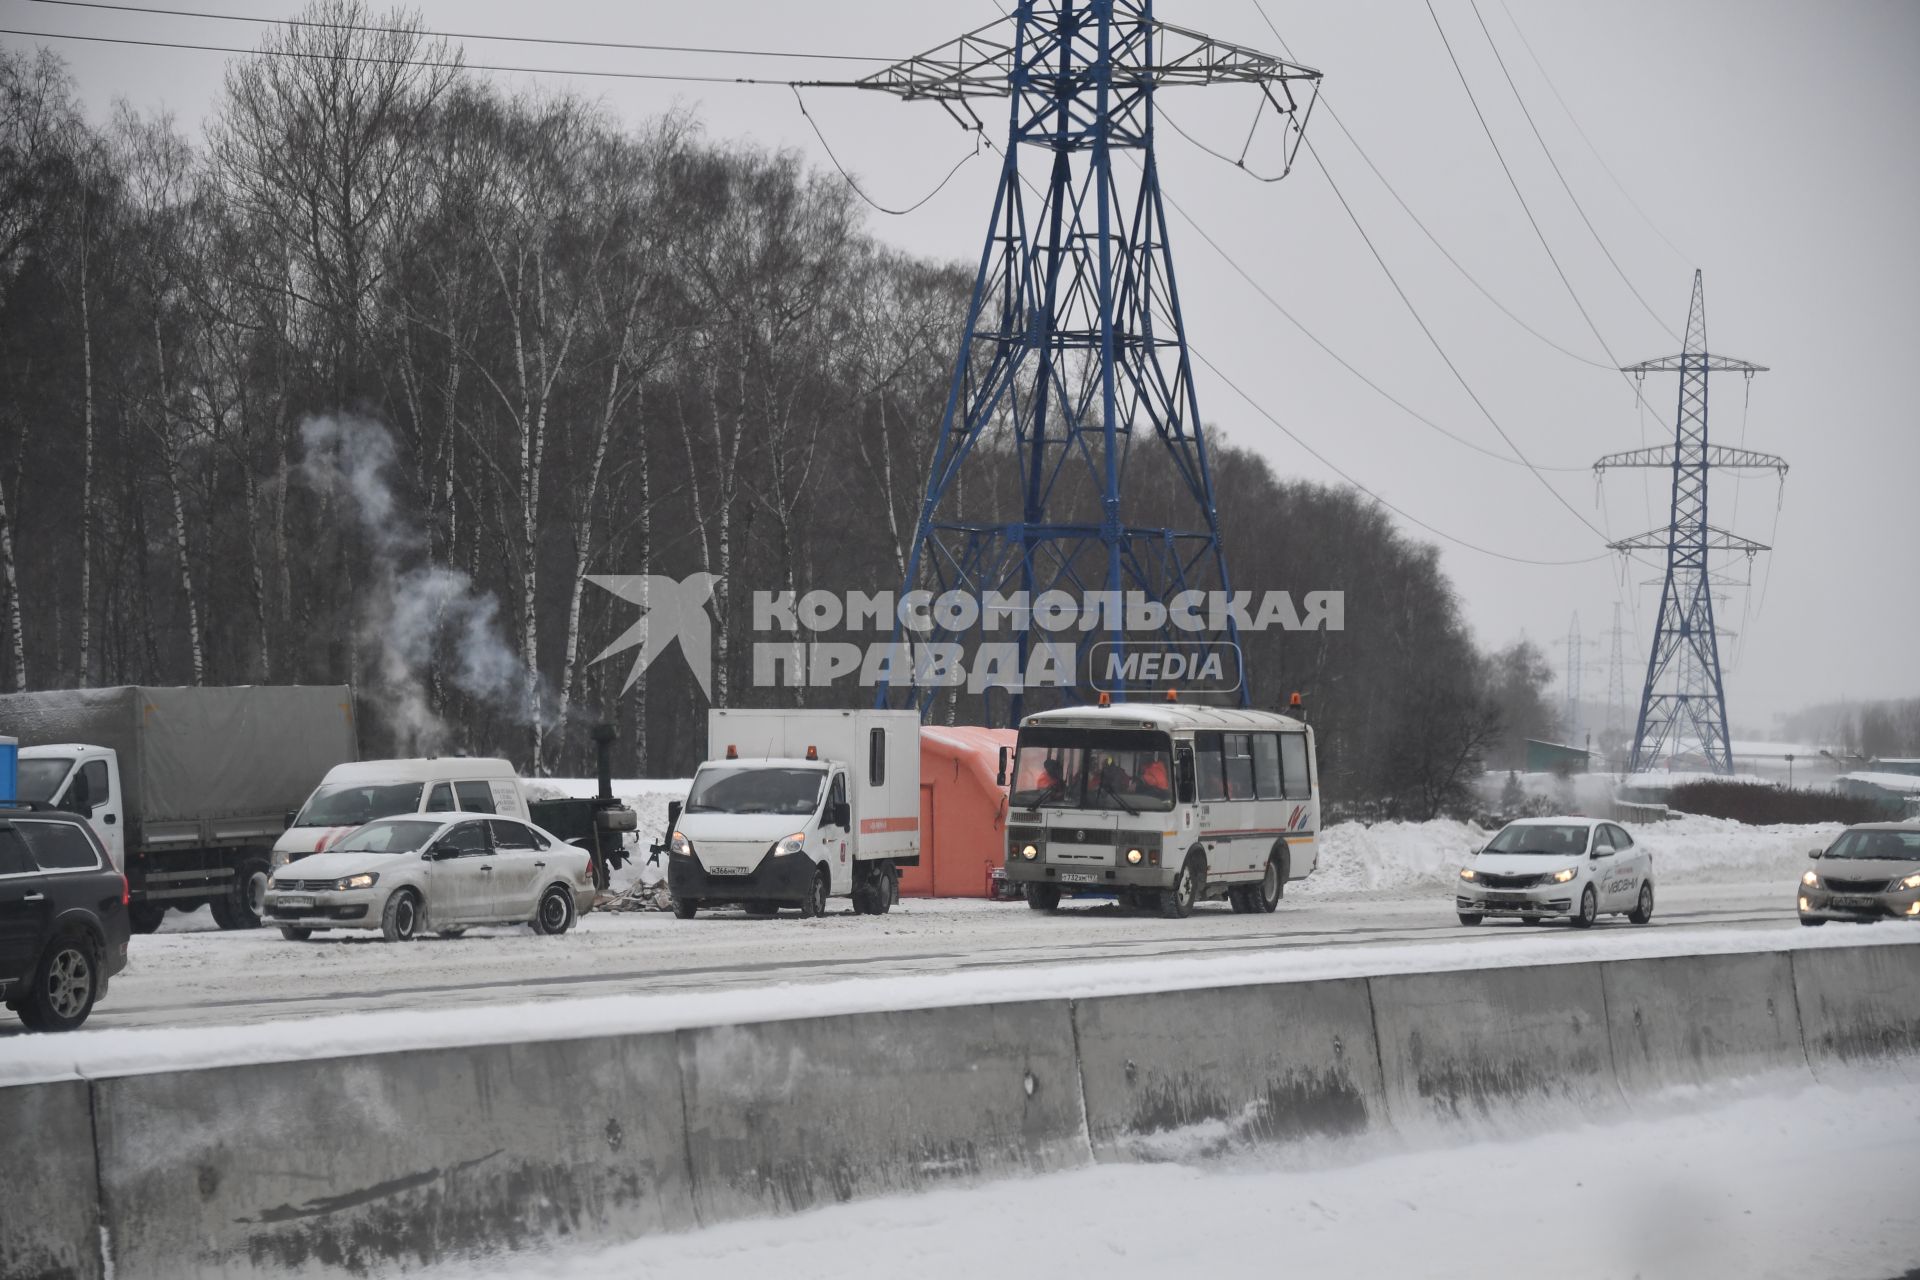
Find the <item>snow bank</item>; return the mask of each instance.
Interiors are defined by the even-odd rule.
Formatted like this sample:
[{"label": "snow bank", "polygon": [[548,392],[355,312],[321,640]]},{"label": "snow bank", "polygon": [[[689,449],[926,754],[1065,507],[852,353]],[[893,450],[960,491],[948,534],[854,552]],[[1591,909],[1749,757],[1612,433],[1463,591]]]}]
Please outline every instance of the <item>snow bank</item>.
[{"label": "snow bank", "polygon": [[[1222,1280],[1266,1280],[1275,1275],[1473,1280],[1497,1276],[1663,1280],[1721,1277],[1882,1280],[1920,1259],[1920,1227],[1911,1207],[1912,1158],[1920,1124],[1905,1087],[1880,1086],[1856,1091],[1819,1087],[1680,1114],[1657,1108],[1630,1121],[1580,1127],[1518,1141],[1416,1149],[1346,1148],[1212,1166],[1108,1165],[1034,1178],[852,1203],[788,1217],[739,1222],[597,1250],[561,1249],[409,1272],[435,1280],[472,1276],[596,1280],[655,1275],[722,1280],[893,1280],[1097,1274],[1107,1280],[1154,1280],[1183,1275]],[[1844,1221],[1845,1229],[1807,1226]]]},{"label": "snow bank", "polygon": [[[1450,889],[1471,850],[1484,844],[1493,833],[1470,823],[1441,820],[1422,823],[1337,824],[1322,832],[1319,869],[1304,883],[1288,891],[1312,896],[1344,894],[1399,894]],[[1804,869],[1808,849],[1828,844],[1842,828],[1840,824],[1751,826],[1724,819],[1685,814],[1666,823],[1620,824],[1655,854],[1656,879],[1670,883],[1741,882],[1775,881],[1787,887]]]}]

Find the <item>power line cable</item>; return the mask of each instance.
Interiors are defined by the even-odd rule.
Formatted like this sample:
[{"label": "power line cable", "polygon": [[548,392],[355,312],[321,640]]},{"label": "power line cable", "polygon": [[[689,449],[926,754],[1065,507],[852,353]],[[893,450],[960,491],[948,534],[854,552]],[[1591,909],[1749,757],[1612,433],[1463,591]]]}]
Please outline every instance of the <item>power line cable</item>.
[{"label": "power line cable", "polygon": [[461,60],[394,58],[357,54],[339,54],[216,45],[191,42],[155,40],[0,28],[0,34],[35,39],[65,40],[153,48],[209,52],[236,55],[328,60],[339,58],[365,64],[525,74],[555,75],[667,82],[751,85],[774,87],[814,87],[821,82],[746,77],[555,68],[465,62]]},{"label": "power line cable", "polygon": [[809,111],[801,94],[799,85],[791,85],[792,90],[801,112],[835,168],[847,185],[860,199],[879,212],[895,216],[911,214],[940,194],[959,170],[978,154],[980,149],[979,130],[969,129],[977,134],[974,149],[954,164],[934,188],[918,200],[903,208],[894,208],[878,203],[863,190],[857,180],[839,160],[817,122]]},{"label": "power line cable", "polygon": [[[418,34],[440,38],[617,50],[876,63],[890,62],[894,59],[843,54],[630,42],[591,39],[430,30],[420,30]],[[70,8],[317,29],[380,33],[408,29],[379,24],[343,23],[294,18],[265,18],[205,11],[111,3],[100,0],[32,0],[39,4]]]},{"label": "power line cable", "polygon": [[1579,122],[1578,118],[1558,89],[1505,0],[1501,0],[1501,6],[1523,47],[1573,128],[1615,187],[1658,238],[1685,264],[1690,265],[1695,261],[1668,238],[1622,182]]},{"label": "power line cable", "polygon": [[1478,0],[1469,0],[1470,6],[1522,114],[1560,184],[1601,251],[1629,291],[1660,327],[1679,341],[1681,336],[1670,328],[1635,286],[1595,227],[1565,176],[1533,117],[1508,68],[1478,8]]},{"label": "power line cable", "polygon": [[[1504,304],[1467,269],[1418,215],[1378,167],[1332,106],[1327,95],[1323,91],[1317,101],[1319,109],[1325,112],[1381,184],[1410,219],[1458,273],[1497,309],[1518,326],[1549,347],[1568,357],[1591,367],[1612,370],[1614,365],[1592,359],[1569,349],[1535,328]],[[1253,0],[1256,11],[1280,43],[1283,54],[1290,58],[1292,54],[1259,0]],[[1184,137],[1189,137],[1175,124],[1175,129]]]}]

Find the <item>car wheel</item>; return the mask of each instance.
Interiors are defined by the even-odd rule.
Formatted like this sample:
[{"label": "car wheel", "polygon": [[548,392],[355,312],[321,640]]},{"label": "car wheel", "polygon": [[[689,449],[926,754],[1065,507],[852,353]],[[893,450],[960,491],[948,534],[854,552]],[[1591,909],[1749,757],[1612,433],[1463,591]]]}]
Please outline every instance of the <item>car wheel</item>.
[{"label": "car wheel", "polygon": [[283,938],[288,941],[301,942],[309,940],[315,931],[311,928],[294,926],[281,926],[280,931]]},{"label": "car wheel", "polygon": [[1028,906],[1034,910],[1046,912],[1054,911],[1059,905],[1061,894],[1058,886],[1038,883],[1028,883],[1024,891]]},{"label": "car wheel", "polygon": [[166,906],[147,904],[135,904],[129,907],[130,928],[134,934],[151,934],[157,931],[163,922],[167,911]]},{"label": "car wheel", "polygon": [[424,930],[424,915],[418,895],[412,890],[403,888],[390,895],[382,914],[382,932],[387,940],[399,942],[415,940]]},{"label": "car wheel", "polygon": [[1261,913],[1274,913],[1283,896],[1286,877],[1284,864],[1280,859],[1285,855],[1276,855],[1268,861],[1263,881],[1258,885],[1248,887],[1247,895],[1254,910]]},{"label": "car wheel", "polygon": [[92,943],[82,935],[68,934],[56,938],[43,954],[32,976],[32,985],[19,1007],[20,1020],[31,1030],[49,1032],[73,1030],[85,1022],[99,993],[98,971]]},{"label": "car wheel", "polygon": [[1205,871],[1204,863],[1198,852],[1190,853],[1173,885],[1160,891],[1160,914],[1166,918],[1184,918],[1189,917],[1202,890]]},{"label": "car wheel", "polygon": [[1823,925],[1828,922],[1823,918],[1814,918],[1802,915],[1800,918],[1800,925],[1807,927],[1815,927]]},{"label": "car wheel", "polygon": [[572,926],[576,917],[576,908],[572,893],[563,886],[553,884],[544,892],[538,902],[532,924],[534,931],[540,935],[557,936],[566,933]]},{"label": "car wheel", "polygon": [[1651,882],[1644,882],[1641,887],[1636,907],[1628,913],[1627,920],[1636,925],[1643,925],[1649,923],[1652,917],[1654,908],[1654,891]]},{"label": "car wheel", "polygon": [[1464,926],[1472,927],[1481,925],[1484,920],[1484,915],[1480,913],[1460,912],[1458,916],[1459,923]]},{"label": "car wheel", "polygon": [[1571,917],[1570,922],[1573,927],[1583,929],[1590,928],[1598,918],[1597,893],[1590,883],[1584,890],[1580,902],[1578,911]]},{"label": "car wheel", "polygon": [[828,874],[825,867],[818,867],[815,872],[806,895],[799,904],[801,918],[818,918],[826,913],[829,890]]},{"label": "car wheel", "polygon": [[678,920],[689,920],[695,918],[700,905],[697,901],[675,898],[672,903],[673,913]]}]

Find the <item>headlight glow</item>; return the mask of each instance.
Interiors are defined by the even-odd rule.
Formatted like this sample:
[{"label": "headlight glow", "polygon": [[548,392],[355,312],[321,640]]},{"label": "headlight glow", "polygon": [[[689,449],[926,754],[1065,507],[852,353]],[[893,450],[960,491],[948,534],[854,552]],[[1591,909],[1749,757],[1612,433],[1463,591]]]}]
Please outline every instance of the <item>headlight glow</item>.
[{"label": "headlight glow", "polygon": [[1031,861],[1037,859],[1039,851],[1034,844],[1029,843],[1023,846],[1020,851],[1020,856],[1026,860]]},{"label": "headlight glow", "polygon": [[1916,873],[1906,877],[1899,882],[1902,889],[1913,889],[1920,888],[1920,873]]},{"label": "headlight glow", "polygon": [[1566,868],[1552,873],[1550,878],[1553,882],[1563,884],[1572,881],[1578,875],[1578,868]]},{"label": "headlight glow", "polygon": [[670,849],[673,854],[684,856],[691,855],[693,851],[693,846],[680,830],[674,830],[670,840]]},{"label": "headlight glow", "polygon": [[1477,875],[1473,868],[1470,867],[1461,869],[1459,873],[1460,878],[1469,881],[1477,880]]},{"label": "headlight glow", "polygon": [[779,856],[787,856],[803,852],[805,844],[805,832],[796,832],[785,837],[775,843],[774,848],[774,853]]},{"label": "headlight glow", "polygon": [[1802,875],[1801,884],[1811,887],[1817,887],[1820,882],[1817,873],[1809,869]]},{"label": "headlight glow", "polygon": [[377,873],[362,873],[336,880],[334,888],[338,891],[344,891],[368,888],[372,887],[377,881],[378,877]]},{"label": "headlight glow", "polygon": [[1142,850],[1138,848],[1131,848],[1125,853],[1126,860],[1129,865],[1138,865],[1144,860],[1144,854]]}]

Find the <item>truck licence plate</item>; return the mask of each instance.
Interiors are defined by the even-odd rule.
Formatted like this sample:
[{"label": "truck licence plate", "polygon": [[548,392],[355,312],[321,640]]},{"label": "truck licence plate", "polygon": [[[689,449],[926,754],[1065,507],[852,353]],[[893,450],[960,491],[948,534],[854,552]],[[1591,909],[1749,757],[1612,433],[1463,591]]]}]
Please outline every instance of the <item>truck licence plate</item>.
[{"label": "truck licence plate", "polygon": [[305,909],[312,908],[315,904],[315,899],[307,896],[299,896],[281,895],[275,899],[275,905],[284,908]]},{"label": "truck licence plate", "polygon": [[1083,872],[1063,872],[1059,877],[1062,881],[1079,883],[1092,882],[1096,879],[1095,874]]}]

